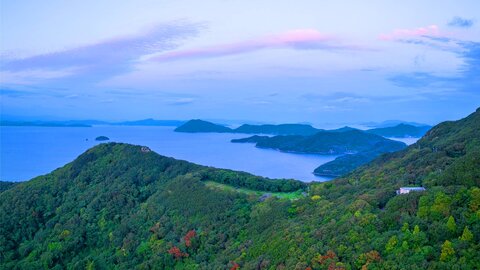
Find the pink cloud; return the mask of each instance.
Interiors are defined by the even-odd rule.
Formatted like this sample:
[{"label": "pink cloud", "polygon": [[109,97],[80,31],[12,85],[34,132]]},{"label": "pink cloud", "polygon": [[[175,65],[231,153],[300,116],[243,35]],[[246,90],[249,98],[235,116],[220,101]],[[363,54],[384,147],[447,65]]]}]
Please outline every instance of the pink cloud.
[{"label": "pink cloud", "polygon": [[390,41],[395,40],[401,40],[421,37],[424,36],[438,36],[441,34],[437,25],[429,25],[431,26],[422,27],[414,29],[397,29],[392,32],[393,33],[387,34],[383,34],[378,37],[382,40]]},{"label": "pink cloud", "polygon": [[313,29],[299,29],[278,34],[266,36],[254,39],[232,43],[206,47],[201,48],[176,51],[162,54],[150,59],[156,61],[170,61],[183,59],[216,57],[230,55],[245,53],[264,49],[275,48],[315,49],[333,49],[348,48],[344,46],[335,45],[331,42],[335,40],[332,36],[325,35]]}]

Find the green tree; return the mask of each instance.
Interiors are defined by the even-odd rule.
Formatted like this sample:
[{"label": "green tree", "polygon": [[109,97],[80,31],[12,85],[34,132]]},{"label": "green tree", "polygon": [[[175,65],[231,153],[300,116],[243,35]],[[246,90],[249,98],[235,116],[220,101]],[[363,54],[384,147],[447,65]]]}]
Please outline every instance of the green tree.
[{"label": "green tree", "polygon": [[442,246],[442,252],[441,250],[440,260],[443,261],[448,261],[452,259],[455,254],[455,251],[450,241],[446,240]]},{"label": "green tree", "polygon": [[455,220],[453,216],[450,216],[448,219],[446,226],[447,224],[447,228],[450,232],[454,233],[455,231],[456,233],[457,227]]},{"label": "green tree", "polygon": [[462,236],[459,238],[463,241],[465,241],[469,242],[473,240],[473,235],[471,231],[469,230],[467,226],[466,225],[463,231]]},{"label": "green tree", "polygon": [[420,229],[418,225],[415,225],[414,228],[413,235],[418,235],[416,234],[420,233]]},{"label": "green tree", "polygon": [[385,247],[385,250],[388,252],[390,252],[395,249],[396,246],[398,242],[398,240],[396,236],[392,236],[388,241]]},{"label": "green tree", "polygon": [[446,217],[450,212],[451,198],[442,192],[438,192],[435,197],[434,203],[431,208],[431,211],[435,218],[439,219],[442,215]]}]

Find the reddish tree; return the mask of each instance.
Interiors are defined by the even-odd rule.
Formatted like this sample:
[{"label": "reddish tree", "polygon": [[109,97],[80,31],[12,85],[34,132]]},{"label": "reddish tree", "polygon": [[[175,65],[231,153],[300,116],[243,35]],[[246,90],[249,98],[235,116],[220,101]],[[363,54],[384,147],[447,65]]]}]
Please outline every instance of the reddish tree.
[{"label": "reddish tree", "polygon": [[196,235],[196,231],[194,230],[190,230],[190,232],[189,230],[185,236],[184,235],[185,245],[188,247],[192,246],[191,245],[191,239],[195,237]]},{"label": "reddish tree", "polygon": [[230,262],[232,263],[232,268],[231,266],[230,270],[237,270],[241,267],[235,262]]},{"label": "reddish tree", "polygon": [[331,250],[328,250],[326,254],[326,255],[320,257],[319,263],[322,264],[323,264],[328,260],[332,260],[336,258],[336,254]]},{"label": "reddish tree", "polygon": [[181,259],[183,257],[187,257],[190,255],[187,253],[182,253],[180,249],[178,247],[174,246],[168,250],[168,253],[174,256],[176,260],[177,259]]}]

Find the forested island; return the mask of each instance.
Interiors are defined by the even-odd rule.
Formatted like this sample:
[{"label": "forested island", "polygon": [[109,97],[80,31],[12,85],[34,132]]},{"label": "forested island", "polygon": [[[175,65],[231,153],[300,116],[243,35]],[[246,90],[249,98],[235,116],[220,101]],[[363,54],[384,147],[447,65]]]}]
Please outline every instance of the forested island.
[{"label": "forested island", "polygon": [[106,141],[110,140],[108,137],[104,136],[99,136],[94,139],[97,141]]},{"label": "forested island", "polygon": [[[271,180],[243,173],[206,167],[165,157],[137,146],[113,143],[101,144],[87,151],[72,162],[46,175],[14,185],[7,185],[0,194],[0,269],[288,269],[476,269],[480,262],[480,109],[462,120],[442,123],[434,127],[418,142],[402,150],[381,156],[344,177],[327,182],[306,184],[292,180]],[[394,191],[405,186],[425,187],[424,191],[398,195]],[[261,197],[265,192],[275,195]]]},{"label": "forested island", "polygon": [[334,160],[326,163],[313,170],[317,175],[334,177],[344,175],[360,166],[365,164],[382,154],[390,152],[398,151],[407,147],[404,143],[387,139],[381,136],[354,129],[345,128],[340,131],[322,131],[310,136],[276,136],[272,137],[255,135],[255,136],[239,139],[233,139],[232,142],[237,143],[255,143],[256,147],[263,148],[269,148],[289,152],[328,155],[341,155]]},{"label": "forested island", "polygon": [[222,125],[216,124],[210,122],[197,119],[193,119],[195,120],[191,120],[180,126],[175,129],[176,133],[177,132],[196,133],[209,132],[223,133],[232,132],[232,129]]},{"label": "forested island", "polygon": [[[284,124],[274,125],[270,124],[258,125],[245,124],[233,129],[226,126],[202,120],[196,119],[187,122],[175,129],[176,132],[196,133],[207,132],[230,133],[260,134],[281,135],[291,135],[310,136],[322,132],[342,132],[360,130],[346,126],[341,128],[329,130],[315,128],[310,125],[304,124]],[[365,130],[365,132],[387,137],[396,137],[400,138],[407,137],[422,137],[432,126],[416,126],[401,123],[395,126],[381,128],[377,128]]]},{"label": "forested island", "polygon": [[387,139],[383,137],[358,130],[353,130],[342,132],[319,132],[310,136],[302,136],[294,135],[269,137],[263,136],[256,136],[238,140],[235,139],[231,142],[254,142],[258,148],[271,148],[287,152],[304,153],[328,155],[329,154],[336,155],[368,151],[374,148],[380,148],[391,149],[394,151],[402,149],[406,146],[404,143]]},{"label": "forested island", "polygon": [[402,123],[392,127],[376,128],[367,130],[367,132],[379,135],[386,137],[396,137],[400,138],[405,137],[420,137],[424,135],[430,128],[431,130],[431,126],[415,126]]}]

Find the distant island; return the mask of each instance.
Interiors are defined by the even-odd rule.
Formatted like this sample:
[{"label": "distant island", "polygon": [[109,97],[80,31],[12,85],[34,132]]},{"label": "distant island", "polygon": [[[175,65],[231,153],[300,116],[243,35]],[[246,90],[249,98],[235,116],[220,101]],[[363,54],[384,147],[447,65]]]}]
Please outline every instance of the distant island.
[{"label": "distant island", "polygon": [[168,126],[177,127],[185,123],[185,121],[177,120],[157,120],[150,118],[146,119],[133,121],[128,121],[113,123],[113,125],[134,126]]},{"label": "distant island", "polygon": [[189,121],[173,130],[177,132],[196,133],[212,132],[217,133],[225,133],[232,132],[232,129],[229,128],[225,126],[197,119],[194,119]]},{"label": "distant island", "polygon": [[99,141],[106,141],[110,140],[108,137],[104,136],[99,136],[94,140]]},{"label": "distant island", "polygon": [[358,130],[353,130],[342,132],[319,132],[314,135],[309,136],[289,135],[285,136],[283,135],[270,137],[266,136],[254,136],[243,139],[235,139],[231,142],[246,142],[255,143],[258,148],[268,148],[275,149],[287,152],[303,153],[327,155],[332,155],[353,154],[361,152],[370,151],[375,148],[389,149],[391,148],[397,150],[404,148],[406,146],[404,143],[387,139],[378,135],[372,134]]},{"label": "distant island", "polygon": [[[345,132],[359,129],[346,126],[341,128],[329,130],[313,128],[313,126],[305,124],[282,124],[276,125],[270,124],[258,125],[244,124],[239,127],[234,129],[218,124],[202,120],[196,119],[187,122],[175,129],[176,132],[198,133],[205,132],[232,133],[257,134],[286,135],[294,135],[309,136],[321,132]],[[382,128],[377,128],[365,130],[365,132],[387,137],[396,137],[400,138],[411,137],[422,137],[432,126],[416,126],[402,123],[395,126]]]},{"label": "distant island", "polygon": [[420,137],[424,135],[427,131],[431,129],[431,126],[416,126],[402,123],[392,127],[377,128],[368,130],[367,132],[375,134],[386,137],[400,137],[398,138],[407,137]]},{"label": "distant island", "polygon": [[377,128],[392,127],[396,126],[400,124],[406,124],[408,125],[420,127],[421,126],[430,126],[427,124],[410,121],[394,120],[384,120],[386,121],[378,122],[366,122],[361,124],[363,125],[372,128]]},{"label": "distant island", "polygon": [[303,153],[327,155],[341,155],[334,160],[320,166],[314,170],[314,174],[324,176],[330,176],[334,177],[344,175],[360,166],[369,162],[382,154],[401,150],[405,148],[406,144],[388,139],[381,136],[358,130],[343,129],[343,132],[333,131],[325,131],[316,133],[315,135],[307,136],[292,135],[288,136],[278,136],[270,137],[257,135],[245,138],[230,140],[234,143],[255,143],[258,148],[269,148],[287,152]]},{"label": "distant island", "polygon": [[273,125],[269,124],[261,125],[255,125],[245,124],[231,131],[236,133],[257,134],[263,134],[286,135],[312,135],[318,132],[319,130],[315,128],[310,125],[302,124],[287,124]]}]

